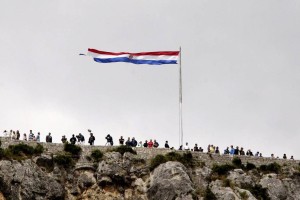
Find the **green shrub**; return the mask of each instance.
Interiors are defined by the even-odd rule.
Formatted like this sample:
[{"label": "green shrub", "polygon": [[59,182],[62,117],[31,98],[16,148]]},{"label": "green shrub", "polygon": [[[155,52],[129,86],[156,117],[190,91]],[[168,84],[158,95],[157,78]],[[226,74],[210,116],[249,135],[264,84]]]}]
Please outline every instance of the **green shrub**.
[{"label": "green shrub", "polygon": [[113,149],[112,151],[118,152],[122,155],[124,155],[125,152],[128,152],[133,154],[137,154],[136,151],[133,150],[130,146],[122,145],[120,146],[119,146]]},{"label": "green shrub", "polygon": [[166,157],[167,161],[176,161],[180,162],[187,167],[193,167],[194,165],[194,160],[192,154],[189,152],[182,154],[182,155],[178,153],[174,152],[169,152],[171,153],[166,154],[165,159]]},{"label": "green shrub", "polygon": [[181,161],[178,162],[180,162],[186,166],[187,167],[192,167],[194,166],[193,161],[193,157],[191,153],[192,152],[186,152],[188,153],[184,153],[182,156],[182,157]]},{"label": "green shrub", "polygon": [[246,170],[251,170],[256,168],[256,166],[252,163],[247,162],[246,166]]},{"label": "green shrub", "polygon": [[252,193],[252,195],[255,197],[260,200],[270,200],[270,198],[267,191],[267,188],[263,188],[262,186],[258,184],[259,185],[255,185],[253,188],[253,186],[247,189]]},{"label": "green shrub", "polygon": [[232,161],[232,164],[238,168],[242,168],[242,162],[240,158],[236,157],[234,157]]},{"label": "green shrub", "polygon": [[228,174],[228,172],[236,168],[232,165],[228,164],[223,164],[225,165],[215,165],[212,167],[212,171],[213,173],[217,173],[219,175],[224,175]]},{"label": "green shrub", "polygon": [[161,164],[166,162],[168,161],[165,156],[161,155],[157,155],[151,160],[150,165],[150,169],[151,171],[155,169],[155,168]]},{"label": "green shrub", "polygon": [[182,155],[178,153],[174,152],[170,152],[165,155],[165,156],[168,161],[180,161],[182,159]]},{"label": "green shrub", "polygon": [[72,166],[74,166],[74,162],[71,155],[69,154],[58,154],[60,155],[56,155],[54,158],[54,162],[60,166],[65,167],[63,168],[68,168]]},{"label": "green shrub", "polygon": [[73,144],[65,143],[64,146],[64,151],[69,153],[73,155],[74,156],[79,156],[82,150],[81,147]]},{"label": "green shrub", "polygon": [[42,145],[38,143],[35,147],[34,150],[34,154],[42,154],[44,152],[44,148],[43,145]]},{"label": "green shrub", "polygon": [[281,169],[281,167],[278,163],[274,162],[272,163],[268,165],[267,164],[267,169],[269,172],[273,172],[277,174],[280,173]]},{"label": "green shrub", "polygon": [[258,168],[263,172],[266,173],[270,173],[270,172],[278,174],[278,172],[279,174],[281,170],[281,166],[277,163],[276,162],[266,165],[262,165]]},{"label": "green shrub", "polygon": [[261,165],[259,168],[261,171],[266,172],[267,172],[267,165]]},{"label": "green shrub", "polygon": [[204,200],[217,200],[216,196],[214,194],[208,186],[207,186],[206,190],[204,194]]},{"label": "green shrub", "polygon": [[103,157],[103,153],[98,149],[96,149],[91,152],[91,157],[95,162],[99,162],[102,158]]},{"label": "green shrub", "polygon": [[9,145],[8,149],[13,155],[22,156],[23,154],[28,156],[32,156],[34,153],[34,149],[33,147],[23,143],[19,143],[21,144],[13,145]]}]

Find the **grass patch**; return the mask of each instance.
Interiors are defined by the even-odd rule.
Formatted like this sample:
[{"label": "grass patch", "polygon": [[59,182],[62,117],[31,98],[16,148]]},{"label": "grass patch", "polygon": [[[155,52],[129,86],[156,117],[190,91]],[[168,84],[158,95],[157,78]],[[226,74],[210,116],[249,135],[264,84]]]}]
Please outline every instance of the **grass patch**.
[{"label": "grass patch", "polygon": [[259,168],[260,171],[264,173],[275,173],[277,174],[281,172],[281,167],[278,163],[274,162],[273,163],[266,165],[261,165]]},{"label": "grass patch", "polygon": [[64,146],[64,151],[69,153],[73,155],[74,156],[79,156],[82,150],[81,147],[73,144],[67,143],[65,143]]},{"label": "grass patch", "polygon": [[234,157],[232,161],[232,164],[237,168],[243,168],[244,166],[243,167],[242,162],[240,158],[236,157]]},{"label": "grass patch", "polygon": [[122,145],[120,146],[119,146],[115,148],[111,149],[113,150],[111,151],[118,152],[123,156],[125,152],[128,152],[133,154],[137,154],[135,150],[133,150],[130,146]]},{"label": "grass patch", "polygon": [[155,169],[155,168],[161,164],[166,162],[168,161],[166,157],[163,155],[157,155],[151,160],[150,165],[150,167],[149,167],[151,171]]},{"label": "grass patch", "polygon": [[252,163],[247,162],[246,167],[245,166],[246,170],[250,171],[248,170],[251,170],[256,169],[256,165],[255,165]]},{"label": "grass patch", "polygon": [[96,149],[92,151],[90,157],[94,160],[92,161],[97,162],[101,161],[102,157],[103,157],[103,153],[98,149]]},{"label": "grass patch", "polygon": [[37,144],[34,149],[34,153],[37,154],[42,154],[44,152],[44,148],[43,145],[42,145],[38,143]]},{"label": "grass patch", "polygon": [[4,149],[0,148],[0,159],[17,160],[22,160],[30,158],[33,156],[40,155],[42,152],[43,154],[44,149],[42,145],[38,144],[34,147],[28,145],[23,143],[19,143],[21,144],[13,145],[8,145],[10,146],[6,149]]},{"label": "grass patch", "polygon": [[69,153],[65,153],[67,154],[59,154],[54,157],[54,161],[56,164],[65,168],[69,168],[73,166],[74,166],[74,163],[75,165],[73,158],[72,160],[72,155]]},{"label": "grass patch", "polygon": [[225,164],[223,165],[214,165],[212,168],[212,172],[217,174],[220,175],[227,175],[229,171],[233,170],[234,168],[235,170],[235,166],[229,164]]},{"label": "grass patch", "polygon": [[175,152],[171,152],[165,155],[158,155],[151,160],[150,165],[150,169],[151,171],[157,167],[159,165],[166,162],[171,161],[176,161],[182,163],[184,166],[189,167],[194,167],[194,160],[192,154],[189,152],[182,154],[180,154]]}]

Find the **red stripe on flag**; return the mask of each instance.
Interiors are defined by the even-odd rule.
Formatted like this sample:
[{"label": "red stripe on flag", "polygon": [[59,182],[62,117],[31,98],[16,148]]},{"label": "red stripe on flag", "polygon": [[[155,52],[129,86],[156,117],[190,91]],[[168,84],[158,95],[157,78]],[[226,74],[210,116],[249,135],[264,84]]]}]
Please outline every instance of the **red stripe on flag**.
[{"label": "red stripe on flag", "polygon": [[177,56],[179,55],[179,51],[165,51],[149,52],[132,53],[126,52],[120,52],[116,53],[112,52],[101,51],[94,49],[88,49],[89,52],[91,52],[99,54],[112,55],[116,55],[129,54],[135,56],[149,55],[149,56],[153,55],[154,56],[164,55],[171,56]]}]

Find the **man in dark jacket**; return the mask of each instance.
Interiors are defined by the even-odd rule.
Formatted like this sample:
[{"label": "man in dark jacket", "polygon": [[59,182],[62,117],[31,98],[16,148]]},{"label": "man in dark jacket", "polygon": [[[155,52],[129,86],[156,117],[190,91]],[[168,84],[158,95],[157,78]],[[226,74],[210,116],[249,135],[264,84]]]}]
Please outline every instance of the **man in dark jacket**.
[{"label": "man in dark jacket", "polygon": [[70,139],[70,143],[74,145],[75,145],[76,141],[76,139],[74,135],[74,133]]},{"label": "man in dark jacket", "polygon": [[93,145],[94,144],[95,138],[93,135],[93,133],[90,133],[89,142],[90,145]]},{"label": "man in dark jacket", "polygon": [[134,137],[133,137],[131,141],[131,145],[132,147],[136,147],[137,146],[137,142]]}]

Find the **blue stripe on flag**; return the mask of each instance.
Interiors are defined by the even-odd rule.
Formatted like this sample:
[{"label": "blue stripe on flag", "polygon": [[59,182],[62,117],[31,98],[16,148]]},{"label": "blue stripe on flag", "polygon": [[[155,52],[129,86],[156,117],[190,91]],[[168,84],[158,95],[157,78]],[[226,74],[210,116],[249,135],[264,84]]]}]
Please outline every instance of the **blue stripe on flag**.
[{"label": "blue stripe on flag", "polygon": [[177,64],[177,60],[143,60],[131,59],[127,57],[120,57],[116,58],[108,58],[104,59],[98,58],[94,58],[94,61],[102,63],[120,62],[126,62],[136,64],[146,64],[153,65],[170,64]]}]

